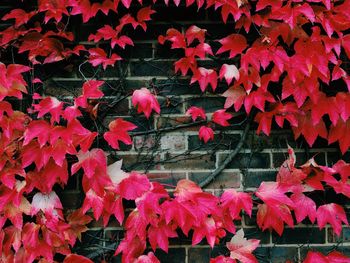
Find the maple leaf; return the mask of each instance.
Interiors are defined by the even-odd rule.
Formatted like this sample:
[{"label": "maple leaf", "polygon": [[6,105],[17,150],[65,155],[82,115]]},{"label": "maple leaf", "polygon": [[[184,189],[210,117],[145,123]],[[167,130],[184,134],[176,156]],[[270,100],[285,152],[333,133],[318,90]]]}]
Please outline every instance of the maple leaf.
[{"label": "maple leaf", "polygon": [[178,236],[173,226],[167,224],[163,221],[154,226],[152,225],[149,227],[147,232],[149,241],[153,250],[155,251],[157,246],[158,245],[163,251],[168,252],[169,238],[173,238]]},{"label": "maple leaf", "polygon": [[340,263],[348,263],[350,262],[350,258],[347,256],[343,254],[338,251],[334,251],[336,250],[333,251],[326,256],[329,262]]},{"label": "maple leaf", "polygon": [[205,236],[209,245],[213,248],[215,243],[217,231],[213,218],[206,218],[204,222],[202,222],[198,227],[194,227],[193,226],[194,230],[192,238],[192,246],[193,246],[199,243],[203,238]]},{"label": "maple leaf", "polygon": [[348,223],[346,215],[344,210],[342,206],[339,205],[334,203],[330,203],[330,204],[323,205],[317,208],[317,223],[320,229],[324,228],[326,224],[326,223],[330,223],[333,229],[333,230],[336,235],[340,236],[342,228],[341,223],[342,225],[342,222],[347,225],[348,225]]},{"label": "maple leaf", "polygon": [[194,72],[193,76],[192,76],[190,84],[192,84],[198,81],[201,91],[204,92],[209,84],[210,84],[214,92],[217,86],[217,75],[216,71],[212,69],[207,69],[202,67],[198,67]]},{"label": "maple leaf", "polygon": [[227,248],[230,250],[230,256],[231,258],[240,260],[242,262],[249,263],[253,263],[258,262],[254,255],[252,253],[258,246],[260,242],[260,240],[254,239],[247,240],[244,236],[244,232],[242,228],[232,237],[231,241],[226,243]]},{"label": "maple leaf", "polygon": [[151,188],[151,185],[146,175],[140,174],[136,172],[131,172],[128,177],[122,180],[117,186],[117,190],[120,194],[120,196],[128,200],[134,200],[139,197]]},{"label": "maple leaf", "polygon": [[128,145],[132,144],[132,140],[129,134],[128,135],[128,131],[133,130],[137,128],[137,126],[130,122],[124,120],[120,118],[118,118],[113,121],[109,123],[109,131],[104,133],[103,137],[108,143],[111,147],[115,149],[119,149],[119,141],[121,141],[125,144]]},{"label": "maple leaf", "polygon": [[239,54],[240,54],[245,50],[247,46],[247,42],[244,36],[243,36],[239,34],[232,34],[220,40],[219,41],[222,46],[220,48],[216,53],[216,54],[220,54],[225,52],[228,51],[230,52],[229,57],[230,58],[232,58]]},{"label": "maple leaf", "polygon": [[296,139],[302,134],[306,140],[309,145],[312,146],[318,136],[322,137],[323,138],[327,138],[328,134],[325,124],[321,119],[317,125],[312,125],[311,115],[308,111],[305,115],[300,115],[298,119],[298,126],[292,127],[294,134],[295,139]]},{"label": "maple leaf", "polygon": [[63,262],[64,263],[92,263],[94,262],[89,259],[83,256],[75,254],[70,254],[66,256]]},{"label": "maple leaf", "polygon": [[15,24],[14,24],[16,28],[20,27],[22,25],[27,23],[27,22],[38,12],[34,11],[27,13],[25,10],[21,9],[14,9],[2,17],[2,20],[5,21],[11,19],[15,19]]},{"label": "maple leaf", "polygon": [[308,217],[313,224],[316,218],[316,205],[314,201],[310,198],[301,193],[297,193],[299,194],[293,194],[290,198],[294,203],[295,205],[294,210],[297,221],[298,223],[302,222],[308,215]]},{"label": "maple leaf", "polygon": [[30,67],[25,66],[17,64],[11,64],[6,67],[6,65],[2,63],[0,63],[0,100],[2,100],[7,96],[13,96],[20,99],[22,98],[22,92],[27,94],[26,88],[27,84],[22,75],[24,73],[29,71]]},{"label": "maple leaf", "polygon": [[37,214],[39,210],[40,210],[45,213],[50,214],[55,214],[58,208],[59,209],[63,209],[62,205],[59,198],[56,193],[53,190],[52,192],[48,194],[36,193],[33,197],[31,207],[31,214],[33,215]]},{"label": "maple leaf", "polygon": [[92,208],[94,216],[94,217],[97,221],[100,217],[104,208],[104,204],[103,197],[99,196],[91,189],[87,192],[86,191],[84,202],[82,206],[82,211],[84,214],[91,208]]},{"label": "maple leaf", "polygon": [[92,150],[85,152],[79,151],[77,155],[78,159],[78,162],[73,164],[71,168],[71,173],[74,174],[81,168],[83,168],[84,172],[88,178],[92,178],[98,168],[104,170],[106,170],[106,161],[107,163],[105,152],[100,149],[92,149]]},{"label": "maple leaf", "polygon": [[75,99],[75,104],[80,107],[84,108],[88,107],[88,99],[96,99],[101,98],[104,94],[100,89],[101,86],[105,83],[104,81],[96,80],[91,80],[84,82],[82,89],[82,95]]},{"label": "maple leaf", "polygon": [[145,7],[141,9],[137,12],[137,17],[136,15],[137,21],[138,21],[140,26],[142,27],[145,32],[147,28],[145,21],[150,21],[151,19],[151,15],[155,13],[156,13],[156,11],[151,9],[150,5],[149,7]]},{"label": "maple leaf", "polygon": [[309,251],[307,254],[306,258],[304,259],[303,263],[311,263],[315,262],[320,263],[327,263],[329,262],[325,256],[321,253],[319,252]]},{"label": "maple leaf", "polygon": [[293,222],[293,218],[291,214],[291,212],[287,205],[281,204],[282,205],[272,206],[274,207],[264,204],[259,204],[258,206],[257,219],[257,223],[260,228],[264,231],[266,229],[273,229],[281,236],[283,232],[284,228],[284,222],[291,227],[293,227],[294,223]]},{"label": "maple leaf", "polygon": [[225,78],[226,81],[229,86],[231,82],[232,82],[233,78],[237,80],[239,79],[240,75],[240,74],[236,66],[234,65],[223,64],[220,70],[219,74],[219,78],[221,79]]},{"label": "maple leaf", "polygon": [[213,128],[207,127],[203,125],[203,126],[200,127],[198,135],[200,140],[203,140],[205,144],[206,143],[210,140],[214,140],[214,133],[212,129]]},{"label": "maple leaf", "polygon": [[198,40],[201,44],[202,43],[205,41],[205,35],[207,30],[203,29],[200,28],[194,25],[192,25],[187,29],[185,33],[185,37],[187,41],[187,44],[190,45],[194,40]]},{"label": "maple leaf", "polygon": [[253,205],[251,197],[248,193],[238,192],[237,191],[233,189],[228,189],[230,190],[225,190],[220,199],[223,207],[229,209],[231,217],[235,219],[235,218],[239,218],[239,215],[242,209],[250,216],[251,216]]},{"label": "maple leaf", "polygon": [[119,184],[122,180],[128,177],[128,173],[125,172],[121,169],[123,160],[119,160],[110,165],[108,165],[107,169],[107,173],[115,185]]},{"label": "maple leaf", "polygon": [[230,125],[228,121],[226,120],[230,120],[233,116],[231,115],[233,114],[227,113],[225,109],[221,109],[214,112],[212,116],[212,120],[213,122],[225,127]]},{"label": "maple leaf", "polygon": [[137,258],[134,262],[137,263],[160,263],[160,262],[156,257],[153,252],[150,252],[146,255],[142,255]]},{"label": "maple leaf", "polygon": [[172,42],[171,47],[172,49],[181,48],[185,49],[187,45],[185,39],[184,35],[179,31],[177,29],[171,28],[169,29],[168,29],[165,36],[160,35],[158,38],[158,42],[161,44],[164,44],[166,40]]},{"label": "maple leaf", "polygon": [[63,102],[60,102],[57,98],[53,97],[48,97],[42,100],[41,100],[39,104],[33,104],[34,110],[38,112],[38,118],[42,118],[45,114],[50,113],[52,117],[51,122],[53,125],[53,122],[59,123],[62,112],[63,106]]},{"label": "maple leaf", "polygon": [[186,115],[190,115],[191,116],[193,121],[197,121],[195,120],[199,117],[203,119],[204,120],[206,120],[206,115],[204,109],[200,107],[192,106],[186,111]]},{"label": "maple leaf", "polygon": [[328,139],[328,143],[330,144],[334,142],[338,141],[342,153],[345,154],[345,152],[349,149],[350,145],[350,139],[348,135],[350,131],[350,119],[349,119],[345,122],[341,119],[339,119],[336,125],[331,125],[329,132]]},{"label": "maple leaf", "polygon": [[210,263],[236,263],[236,260],[233,259],[229,257],[226,257],[222,255],[214,258],[212,258],[210,259]]},{"label": "maple leaf", "polygon": [[235,111],[239,111],[239,110],[243,104],[246,96],[247,96],[247,94],[244,88],[240,86],[237,87],[233,86],[226,91],[221,95],[225,97],[226,97],[224,108],[227,109],[234,105],[234,107]]},{"label": "maple leaf", "polygon": [[106,53],[103,49],[99,48],[92,48],[88,50],[89,54],[89,56],[88,61],[95,67],[101,64],[102,64],[104,71],[107,67],[108,66],[114,66],[115,62],[122,59],[120,56],[114,53],[108,58]]},{"label": "maple leaf", "polygon": [[315,22],[315,15],[313,11],[313,10],[309,4],[305,3],[301,5],[293,6],[292,7],[291,2],[288,2],[288,3],[271,14],[270,18],[286,21],[288,24],[292,29],[296,26],[297,20],[300,15],[303,15],[308,18],[311,23]]},{"label": "maple leaf", "polygon": [[287,205],[291,207],[294,207],[294,203],[290,198],[286,196],[286,189],[280,184],[276,182],[262,182],[259,187],[255,193],[255,195],[265,202],[268,206],[270,206]]},{"label": "maple leaf", "polygon": [[137,109],[138,113],[144,112],[143,113],[145,114],[146,118],[149,118],[153,109],[158,115],[160,112],[160,106],[155,96],[146,88],[142,88],[134,91],[131,99],[132,101],[133,106],[138,108]]}]

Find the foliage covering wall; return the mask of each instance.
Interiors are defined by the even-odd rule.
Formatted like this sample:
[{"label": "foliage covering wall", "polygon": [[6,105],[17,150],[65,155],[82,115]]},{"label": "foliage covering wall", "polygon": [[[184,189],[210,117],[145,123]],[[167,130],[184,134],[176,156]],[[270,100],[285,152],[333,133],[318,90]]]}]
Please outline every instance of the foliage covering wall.
[{"label": "foliage covering wall", "polygon": [[204,0],[180,2],[95,1],[83,0],[40,0],[36,1],[1,1],[0,12],[2,18],[0,38],[0,123],[1,131],[0,214],[2,262],[63,262],[121,262],[231,262],[350,262],[348,215],[350,160],[350,107],[348,58],[350,54],[350,1],[246,1]]}]

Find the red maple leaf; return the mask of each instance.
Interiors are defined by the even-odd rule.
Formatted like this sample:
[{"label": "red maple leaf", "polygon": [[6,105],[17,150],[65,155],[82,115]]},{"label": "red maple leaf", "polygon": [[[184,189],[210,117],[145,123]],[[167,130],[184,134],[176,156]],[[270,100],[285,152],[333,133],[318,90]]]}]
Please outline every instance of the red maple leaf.
[{"label": "red maple leaf", "polygon": [[201,91],[204,92],[209,84],[210,84],[214,92],[217,86],[217,79],[218,79],[216,71],[213,69],[207,69],[202,67],[198,67],[194,72],[193,76],[192,76],[190,84],[192,84],[198,81]]},{"label": "red maple leaf", "polygon": [[225,190],[221,197],[221,202],[224,209],[228,209],[232,218],[237,219],[235,218],[239,218],[240,213],[242,209],[250,216],[251,216],[253,205],[251,197],[248,193],[238,192],[233,189],[228,189],[230,190]]},{"label": "red maple leaf", "polygon": [[88,61],[95,67],[102,64],[103,69],[105,70],[107,67],[108,66],[114,66],[115,62],[122,59],[120,56],[114,53],[108,58],[106,53],[103,49],[99,48],[92,48],[88,50],[89,54],[89,56]]},{"label": "red maple leaf", "polygon": [[348,135],[350,131],[350,119],[349,119],[345,122],[341,119],[339,119],[336,125],[331,125],[328,138],[328,143],[330,144],[334,142],[338,141],[341,151],[344,155],[350,146],[350,138]]},{"label": "red maple leaf", "polygon": [[233,78],[237,80],[239,79],[240,75],[240,74],[236,66],[234,65],[223,64],[220,70],[219,74],[219,78],[221,79],[225,78],[226,81],[228,85],[230,85],[233,79]]},{"label": "red maple leaf", "polygon": [[89,259],[83,256],[75,254],[70,254],[66,256],[63,262],[64,263],[92,263],[94,262]]},{"label": "red maple leaf", "polygon": [[220,40],[219,41],[222,46],[220,48],[217,52],[216,54],[220,54],[225,52],[228,51],[230,52],[229,57],[230,58],[232,58],[239,54],[240,54],[245,50],[247,46],[247,42],[245,37],[239,34],[232,34]]},{"label": "red maple leaf", "polygon": [[230,125],[231,124],[227,121],[234,117],[231,115],[233,114],[227,113],[225,109],[221,109],[214,112],[212,116],[212,121],[215,123],[225,127]]},{"label": "red maple leaf", "polygon": [[105,83],[104,81],[96,80],[91,80],[84,82],[82,89],[83,89],[82,94],[82,95],[75,99],[75,104],[80,107],[84,108],[88,107],[88,99],[96,99],[101,98],[104,94],[100,89],[101,86]]},{"label": "red maple leaf", "polygon": [[334,203],[330,203],[330,204],[323,205],[317,208],[317,223],[320,229],[324,228],[327,223],[330,223],[332,227],[334,232],[336,235],[340,236],[342,228],[342,222],[347,225],[348,225],[348,223],[346,215],[344,210],[343,207],[339,205]]},{"label": "red maple leaf", "polygon": [[186,111],[186,115],[190,115],[191,116],[193,121],[197,121],[195,120],[199,117],[203,119],[204,120],[206,119],[206,115],[204,109],[200,107],[192,106]]},{"label": "red maple leaf", "polygon": [[128,135],[128,131],[133,130],[137,128],[137,126],[130,122],[124,120],[120,118],[117,118],[117,119],[109,123],[109,131],[104,133],[104,138],[112,148],[117,149],[119,149],[119,141],[121,141],[125,144],[129,145],[132,144],[132,140],[129,134]]},{"label": "red maple leaf", "polygon": [[227,248],[230,250],[230,257],[234,259],[237,259],[242,262],[249,263],[256,263],[258,262],[254,255],[252,253],[258,246],[260,242],[260,240],[255,239],[251,239],[247,240],[244,236],[244,232],[242,228],[232,237],[231,241],[226,243]]},{"label": "red maple leaf", "polygon": [[212,128],[208,127],[207,127],[203,125],[203,126],[200,127],[198,135],[200,140],[203,140],[205,144],[206,143],[210,140],[214,140],[214,134]]},{"label": "red maple leaf", "polygon": [[155,96],[146,88],[142,88],[134,91],[132,97],[132,102],[133,106],[138,108],[137,109],[138,113],[144,112],[143,113],[145,114],[146,118],[149,118],[153,109],[158,115],[160,112],[160,106]]},{"label": "red maple leaf", "polygon": [[295,203],[294,212],[298,223],[302,222],[308,215],[308,217],[313,224],[316,218],[316,205],[314,201],[310,198],[301,193],[291,195],[291,200]]}]

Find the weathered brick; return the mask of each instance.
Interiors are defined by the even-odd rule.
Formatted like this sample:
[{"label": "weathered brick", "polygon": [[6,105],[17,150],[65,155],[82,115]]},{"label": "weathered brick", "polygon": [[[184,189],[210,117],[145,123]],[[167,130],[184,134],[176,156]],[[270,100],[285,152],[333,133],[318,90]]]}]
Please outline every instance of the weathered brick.
[{"label": "weathered brick", "polygon": [[[235,188],[239,188],[241,183],[241,176],[240,172],[231,172],[225,171],[218,175],[210,184],[206,186],[206,188],[211,189],[216,189]],[[197,183],[198,184],[207,178],[211,173],[210,171],[206,172],[193,172],[189,173],[189,179]]]},{"label": "weathered brick", "polygon": [[[174,127],[185,124],[189,124],[189,126],[185,128],[181,128],[181,131],[187,130],[185,131],[192,130],[197,131],[198,129],[198,127],[196,125],[192,126],[191,125],[193,122],[190,116],[186,116],[170,117],[157,116],[156,119],[156,128],[158,129],[170,127]],[[179,131],[178,128],[177,131]]]},{"label": "weathered brick", "polygon": [[218,150],[229,149],[234,149],[238,143],[242,135],[238,134],[229,134],[221,133],[219,134],[215,134],[214,138],[215,139],[206,143],[199,139],[198,135],[194,135],[188,136],[188,146],[189,150],[197,150],[212,149],[214,148]]},{"label": "weathered brick", "polygon": [[284,244],[301,244],[308,243],[321,244],[325,243],[325,230],[320,230],[317,228],[311,228],[302,227],[298,228],[294,228],[294,229],[289,228],[285,228],[283,233],[282,236],[278,236],[275,232],[272,236],[272,241],[273,243]]},{"label": "weathered brick", "polygon": [[[238,168],[242,169],[255,168],[269,168],[270,166],[270,155],[267,153],[239,153],[229,164],[226,168]],[[227,155],[228,154],[220,154],[219,157],[219,165],[224,161]]]},{"label": "weathered brick", "polygon": [[178,156],[173,154],[170,154],[165,157],[164,164],[164,169],[187,169],[191,170],[206,169],[211,169],[216,166],[215,165],[215,156],[214,156],[207,154],[191,154],[182,156]]},{"label": "weathered brick", "polygon": [[182,151],[186,149],[186,136],[183,134],[172,135],[168,134],[170,135],[165,135],[161,137],[161,148],[162,150],[173,151]]},{"label": "weathered brick", "polygon": [[209,262],[211,255],[211,249],[209,248],[189,248],[188,253],[188,262],[191,263]]},{"label": "weathered brick", "polygon": [[339,160],[341,159],[347,162],[350,162],[350,152],[346,152],[343,156],[340,151],[336,151],[338,152],[329,152],[327,153],[328,165],[330,166],[334,164]]},{"label": "weathered brick", "polygon": [[146,150],[153,149],[158,147],[159,142],[154,135],[150,134],[152,135],[147,135],[135,136],[133,137],[133,141],[135,149],[136,150]]}]

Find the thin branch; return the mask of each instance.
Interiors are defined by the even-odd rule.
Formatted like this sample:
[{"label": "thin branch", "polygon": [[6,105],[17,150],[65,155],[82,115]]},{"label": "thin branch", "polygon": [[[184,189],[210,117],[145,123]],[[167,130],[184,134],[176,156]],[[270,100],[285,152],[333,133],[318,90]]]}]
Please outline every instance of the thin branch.
[{"label": "thin branch", "polygon": [[238,144],[234,150],[230,153],[228,155],[223,163],[207,177],[202,181],[199,184],[200,187],[205,187],[215,179],[227,166],[236,156],[240,151],[244,144],[248,133],[250,128],[250,120],[248,117],[247,122],[247,123],[243,132],[240,140]]}]

